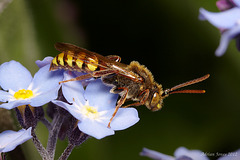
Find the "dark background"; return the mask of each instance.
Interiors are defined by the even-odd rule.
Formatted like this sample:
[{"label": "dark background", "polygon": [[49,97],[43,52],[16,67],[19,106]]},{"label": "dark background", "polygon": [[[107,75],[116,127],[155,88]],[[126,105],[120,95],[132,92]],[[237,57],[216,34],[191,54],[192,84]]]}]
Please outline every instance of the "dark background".
[{"label": "dark background", "polygon": [[[57,42],[63,42],[72,43],[104,55],[116,54],[122,57],[122,62],[128,64],[134,59],[142,64],[146,65],[153,74],[156,81],[163,85],[164,90],[175,85],[210,73],[211,77],[202,83],[187,88],[196,89],[206,89],[206,94],[202,95],[181,94],[171,96],[165,100],[163,109],[158,112],[151,112],[145,106],[138,107],[140,121],[135,125],[123,131],[118,131],[115,135],[99,140],[92,138],[73,151],[69,159],[107,160],[138,159],[149,159],[139,156],[143,146],[170,155],[180,146],[184,146],[190,149],[198,149],[204,152],[213,153],[225,153],[237,150],[240,146],[240,130],[239,126],[240,118],[240,107],[239,103],[240,87],[240,55],[235,47],[235,42],[231,42],[226,54],[220,58],[213,55],[219,43],[220,32],[207,22],[198,20],[199,8],[203,7],[208,10],[218,12],[214,0],[187,0],[183,1],[165,0],[121,0],[100,0],[43,0],[39,1],[27,0],[13,0],[0,15],[0,63],[14,59],[20,62],[34,74],[37,70],[35,60],[42,59],[46,56],[54,56],[58,54],[53,45]],[[31,141],[24,144],[27,159],[40,159],[34,148]],[[38,134],[42,142],[46,146],[47,131],[43,124],[38,125]],[[67,145],[67,141],[59,141],[57,149],[57,158]],[[210,159],[217,159],[213,155]]]}]

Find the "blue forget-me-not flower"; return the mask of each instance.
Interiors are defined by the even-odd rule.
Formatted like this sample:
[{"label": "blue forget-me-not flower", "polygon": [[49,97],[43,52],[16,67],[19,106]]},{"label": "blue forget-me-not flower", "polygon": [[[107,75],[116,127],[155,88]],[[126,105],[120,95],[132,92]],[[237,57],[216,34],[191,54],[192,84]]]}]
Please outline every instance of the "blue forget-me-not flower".
[{"label": "blue forget-me-not flower", "polygon": [[49,64],[39,69],[39,71],[32,77],[31,73],[23,66],[19,62],[13,61],[3,63],[0,67],[0,85],[3,90],[0,90],[0,102],[7,102],[0,105],[1,108],[10,109],[20,106],[25,105],[30,105],[34,107],[41,106],[49,102],[54,99],[56,99],[58,95],[58,91],[60,86],[58,82],[63,79],[63,75],[58,72],[49,72]]},{"label": "blue forget-me-not flower", "polygon": [[231,39],[235,38],[236,40],[238,50],[240,50],[240,2],[239,0],[232,0],[231,4],[229,4],[230,2],[227,4],[222,0],[217,3],[217,4],[220,8],[220,9],[225,11],[219,12],[210,12],[202,8],[200,8],[200,14],[199,18],[202,20],[208,20],[211,24],[220,29],[221,33],[221,38],[220,43],[215,53],[217,57],[218,56],[222,56],[225,52]]},{"label": "blue forget-me-not flower", "polygon": [[[51,101],[57,105],[62,107],[72,114],[78,121],[78,126],[79,130],[89,135],[98,139],[104,138],[106,136],[113,135],[115,130],[122,130],[127,128],[133,125],[139,121],[137,110],[134,108],[120,108],[118,111],[111,124],[111,128],[107,127],[110,119],[115,109],[116,104],[118,96],[119,95],[110,93],[111,87],[106,86],[102,83],[100,79],[91,81],[87,86],[85,90],[80,81],[73,81],[62,84],[62,91],[64,96],[69,103],[67,103],[57,100]],[[74,78],[73,75],[65,73],[64,76],[64,80]]]}]

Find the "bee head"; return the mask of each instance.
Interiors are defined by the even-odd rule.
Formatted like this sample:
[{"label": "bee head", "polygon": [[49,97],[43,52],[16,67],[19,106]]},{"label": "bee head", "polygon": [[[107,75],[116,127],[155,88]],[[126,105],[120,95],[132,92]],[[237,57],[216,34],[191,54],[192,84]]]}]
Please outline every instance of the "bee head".
[{"label": "bee head", "polygon": [[149,110],[153,111],[157,111],[161,109],[163,105],[163,98],[164,98],[166,97],[162,97],[162,92],[163,94],[162,87],[162,86],[156,83],[154,86],[154,88],[150,94],[149,96],[149,100],[148,105],[146,105]]},{"label": "bee head", "polygon": [[205,90],[177,90],[179,89],[186,86],[201,82],[202,81],[206,79],[211,75],[208,74],[204,76],[187,82],[177,85],[169,89],[163,90],[162,91],[162,86],[156,83],[154,86],[154,89],[152,90],[152,94],[149,95],[150,99],[148,104],[146,104],[147,108],[152,111],[157,111],[161,109],[163,105],[163,99],[167,97],[171,94],[180,93],[205,93]]}]

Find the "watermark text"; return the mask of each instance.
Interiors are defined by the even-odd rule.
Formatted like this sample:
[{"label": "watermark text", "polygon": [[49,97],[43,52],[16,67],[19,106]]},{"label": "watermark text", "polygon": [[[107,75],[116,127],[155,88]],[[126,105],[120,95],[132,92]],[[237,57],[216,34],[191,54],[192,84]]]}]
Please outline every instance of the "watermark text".
[{"label": "watermark text", "polygon": [[201,154],[202,156],[215,157],[224,157],[222,156],[234,157],[238,156],[238,152],[229,152],[225,153],[221,152],[202,152]]}]

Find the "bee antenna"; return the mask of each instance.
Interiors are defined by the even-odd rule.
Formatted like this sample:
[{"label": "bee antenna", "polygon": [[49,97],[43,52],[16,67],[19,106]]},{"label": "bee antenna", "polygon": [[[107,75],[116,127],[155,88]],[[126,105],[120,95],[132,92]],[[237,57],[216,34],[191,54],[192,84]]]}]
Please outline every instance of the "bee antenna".
[{"label": "bee antenna", "polygon": [[205,93],[205,90],[178,90],[176,89],[182,88],[186,86],[187,86],[201,82],[207,79],[208,77],[209,79],[210,74],[206,74],[208,75],[205,75],[199,78],[192,80],[186,82],[175,86],[169,89],[164,90],[163,95],[162,93],[163,98],[165,96],[171,95],[169,94],[182,93]]}]

